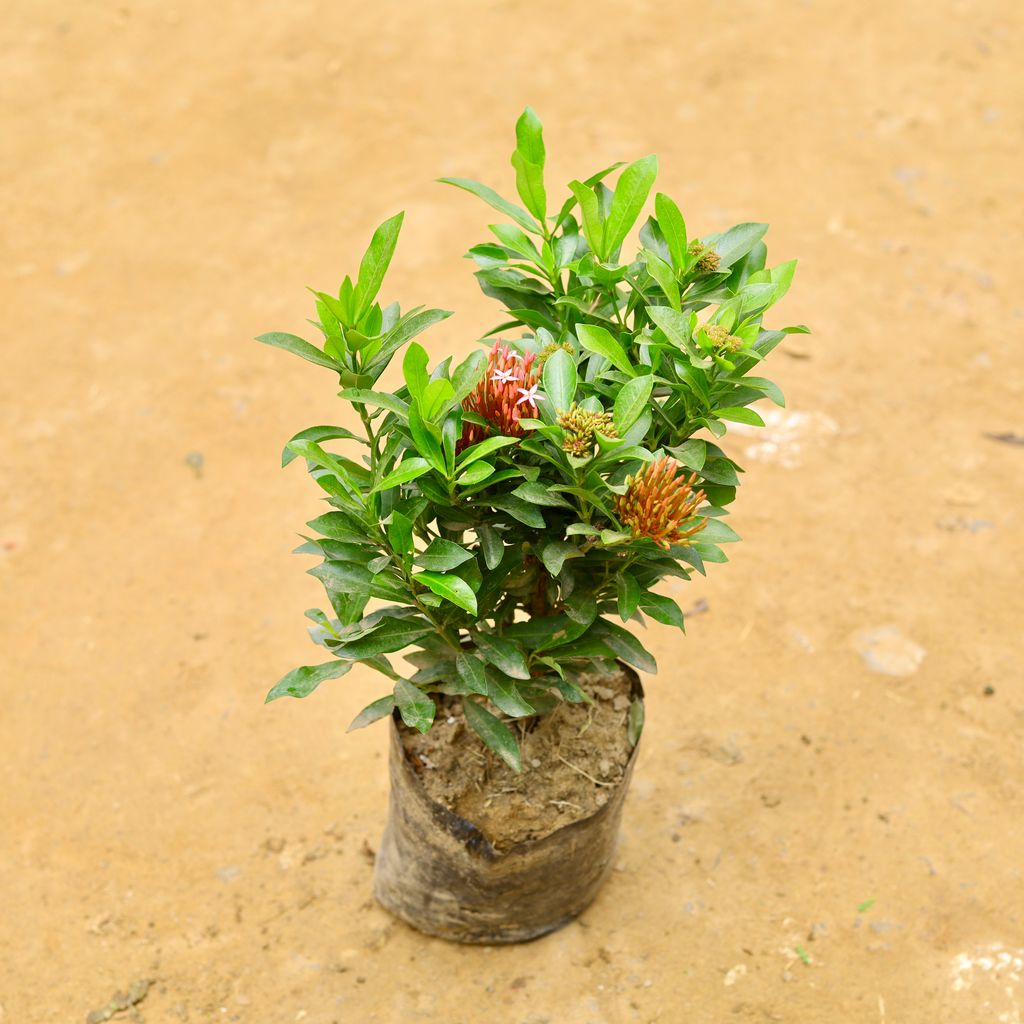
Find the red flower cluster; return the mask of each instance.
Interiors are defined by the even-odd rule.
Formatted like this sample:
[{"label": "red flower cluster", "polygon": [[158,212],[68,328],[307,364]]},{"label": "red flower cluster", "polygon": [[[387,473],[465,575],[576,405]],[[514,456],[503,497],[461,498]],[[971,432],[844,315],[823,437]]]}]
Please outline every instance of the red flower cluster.
[{"label": "red flower cluster", "polygon": [[536,402],[544,397],[536,394],[538,376],[534,368],[535,354],[530,351],[523,357],[511,351],[508,346],[496,341],[489,354],[486,373],[475,389],[462,403],[465,410],[478,414],[492,426],[493,430],[478,424],[465,422],[458,446],[459,451],[484,439],[494,432],[506,436],[521,436],[524,432],[519,423],[521,416],[530,417],[536,415]]},{"label": "red flower cluster", "polygon": [[635,536],[650,538],[660,547],[667,549],[672,545],[683,543],[706,526],[707,518],[697,519],[696,510],[706,496],[703,490],[694,493],[693,485],[697,478],[696,473],[676,475],[677,463],[669,458],[663,457],[650,463],[643,472],[629,479],[626,493],[616,498],[616,511],[622,523],[630,527]]}]

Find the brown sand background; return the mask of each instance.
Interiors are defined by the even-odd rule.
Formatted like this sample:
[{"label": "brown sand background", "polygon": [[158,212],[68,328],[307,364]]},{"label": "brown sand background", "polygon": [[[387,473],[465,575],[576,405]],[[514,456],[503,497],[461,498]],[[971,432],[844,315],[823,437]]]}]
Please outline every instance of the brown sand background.
[{"label": "brown sand background", "polygon": [[[985,433],[1024,432],[1020,346],[1022,8],[1006,0],[693,4],[568,2],[78,3],[20,0],[6,5],[0,35],[3,354],[0,513],[0,1018],[7,1024],[79,1021],[137,978],[157,979],[138,1009],[147,1022],[510,1022],[516,1024],[769,1021],[881,1024],[1021,1021],[1024,932],[1020,581],[1024,450]],[[264,329],[303,331],[311,306],[303,286],[336,286],[381,218],[405,208],[406,227],[384,295],[459,311],[426,337],[433,356],[462,355],[495,314],[459,257],[486,232],[487,208],[431,179],[461,173],[509,191],[512,121],[528,101],[546,121],[551,187],[617,159],[659,152],[662,189],[677,197],[695,234],[749,219],[769,220],[771,261],[799,256],[802,269],[775,321],[814,325],[770,362],[795,414],[768,438],[733,438],[749,472],[732,520],[744,537],[731,562],[681,592],[684,607],[707,601],[683,640],[664,627],[648,633],[663,672],[649,683],[649,723],[627,811],[619,866],[597,903],[564,932],[520,948],[458,948],[411,933],[370,902],[370,857],[385,815],[384,729],[342,735],[352,713],[383,690],[378,676],[358,670],[305,701],[262,706],[265,688],[289,667],[316,659],[300,613],[321,595],[289,548],[318,499],[301,469],[278,470],[278,449],[294,430],[338,416],[330,375],[249,340]]]}]

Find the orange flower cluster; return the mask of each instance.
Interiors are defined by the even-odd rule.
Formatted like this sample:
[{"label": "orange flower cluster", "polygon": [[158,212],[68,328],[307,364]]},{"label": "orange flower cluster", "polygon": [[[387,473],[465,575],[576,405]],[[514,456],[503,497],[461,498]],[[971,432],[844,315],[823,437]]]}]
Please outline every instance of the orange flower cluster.
[{"label": "orange flower cluster", "polygon": [[704,490],[694,492],[693,485],[697,478],[696,473],[676,475],[677,463],[668,457],[663,457],[648,464],[644,471],[627,480],[627,492],[616,499],[616,512],[621,522],[630,527],[634,535],[651,539],[661,548],[667,549],[674,544],[688,543],[689,538],[707,526],[707,517],[698,520],[696,510],[705,498]]},{"label": "orange flower cluster", "polygon": [[497,340],[490,351],[485,375],[474,390],[462,403],[465,410],[478,414],[494,427],[492,431],[481,425],[465,422],[458,446],[459,451],[489,437],[493,431],[505,436],[520,436],[525,432],[519,425],[520,418],[536,416],[538,402],[544,397],[537,394],[538,376],[534,366],[535,354],[531,352],[522,357]]}]

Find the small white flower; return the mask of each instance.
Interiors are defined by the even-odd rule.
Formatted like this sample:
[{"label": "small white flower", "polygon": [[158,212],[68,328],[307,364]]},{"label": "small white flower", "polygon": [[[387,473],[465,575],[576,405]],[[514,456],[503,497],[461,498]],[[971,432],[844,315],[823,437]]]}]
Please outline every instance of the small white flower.
[{"label": "small white flower", "polygon": [[529,403],[536,410],[536,402],[545,400],[545,396],[537,393],[538,384],[534,384],[529,388],[516,388],[521,396],[514,405],[518,406],[524,403]]},{"label": "small white flower", "polygon": [[507,384],[512,383],[517,379],[513,370],[505,370],[497,369],[491,379],[492,382],[499,382]]}]

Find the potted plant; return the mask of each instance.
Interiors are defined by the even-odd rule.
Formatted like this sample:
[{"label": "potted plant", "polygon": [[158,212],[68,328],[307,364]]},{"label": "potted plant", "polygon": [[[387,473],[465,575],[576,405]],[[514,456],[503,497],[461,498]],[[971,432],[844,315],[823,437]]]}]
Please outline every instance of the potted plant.
[{"label": "potted plant", "polygon": [[[575,916],[594,897],[609,868],[644,717],[643,692],[635,670],[655,673],[656,663],[628,625],[649,619],[683,629],[681,608],[657,587],[726,560],[720,545],[739,538],[723,520],[737,490],[739,467],[717,443],[731,422],[763,424],[751,404],[763,398],[783,404],[779,388],[753,371],[789,331],[764,328],[762,316],[789,288],[796,261],[766,269],[765,224],[749,223],[693,239],[675,202],[658,192],[632,259],[621,252],[649,197],[658,167],[654,155],[569,183],[569,195],[557,208],[546,199],[542,124],[528,108],[518,120],[512,161],[521,207],[473,180],[441,179],[477,195],[502,215],[489,240],[469,250],[482,289],[506,311],[480,350],[455,365],[450,356],[433,365],[414,337],[451,314],[442,310],[381,305],[378,294],[398,239],[402,213],[377,228],[354,279],[346,276],[338,292],[314,292],[321,346],[282,332],[259,337],[334,373],[363,430],[328,425],[305,428],[287,443],[282,462],[303,459],[331,509],[313,520],[300,552],[322,559],[311,571],[325,586],[331,611],[309,610],[311,638],[331,657],[286,674],[266,698],[303,697],[361,663],[384,674],[389,690],[358,714],[351,729],[385,718],[390,724],[391,811],[375,868],[375,893],[384,906],[425,932],[468,942],[516,942],[548,932]],[[380,381],[393,362],[401,365],[402,382],[391,390]],[[388,658],[401,651],[408,669]],[[347,455],[327,447],[341,440]]]}]

